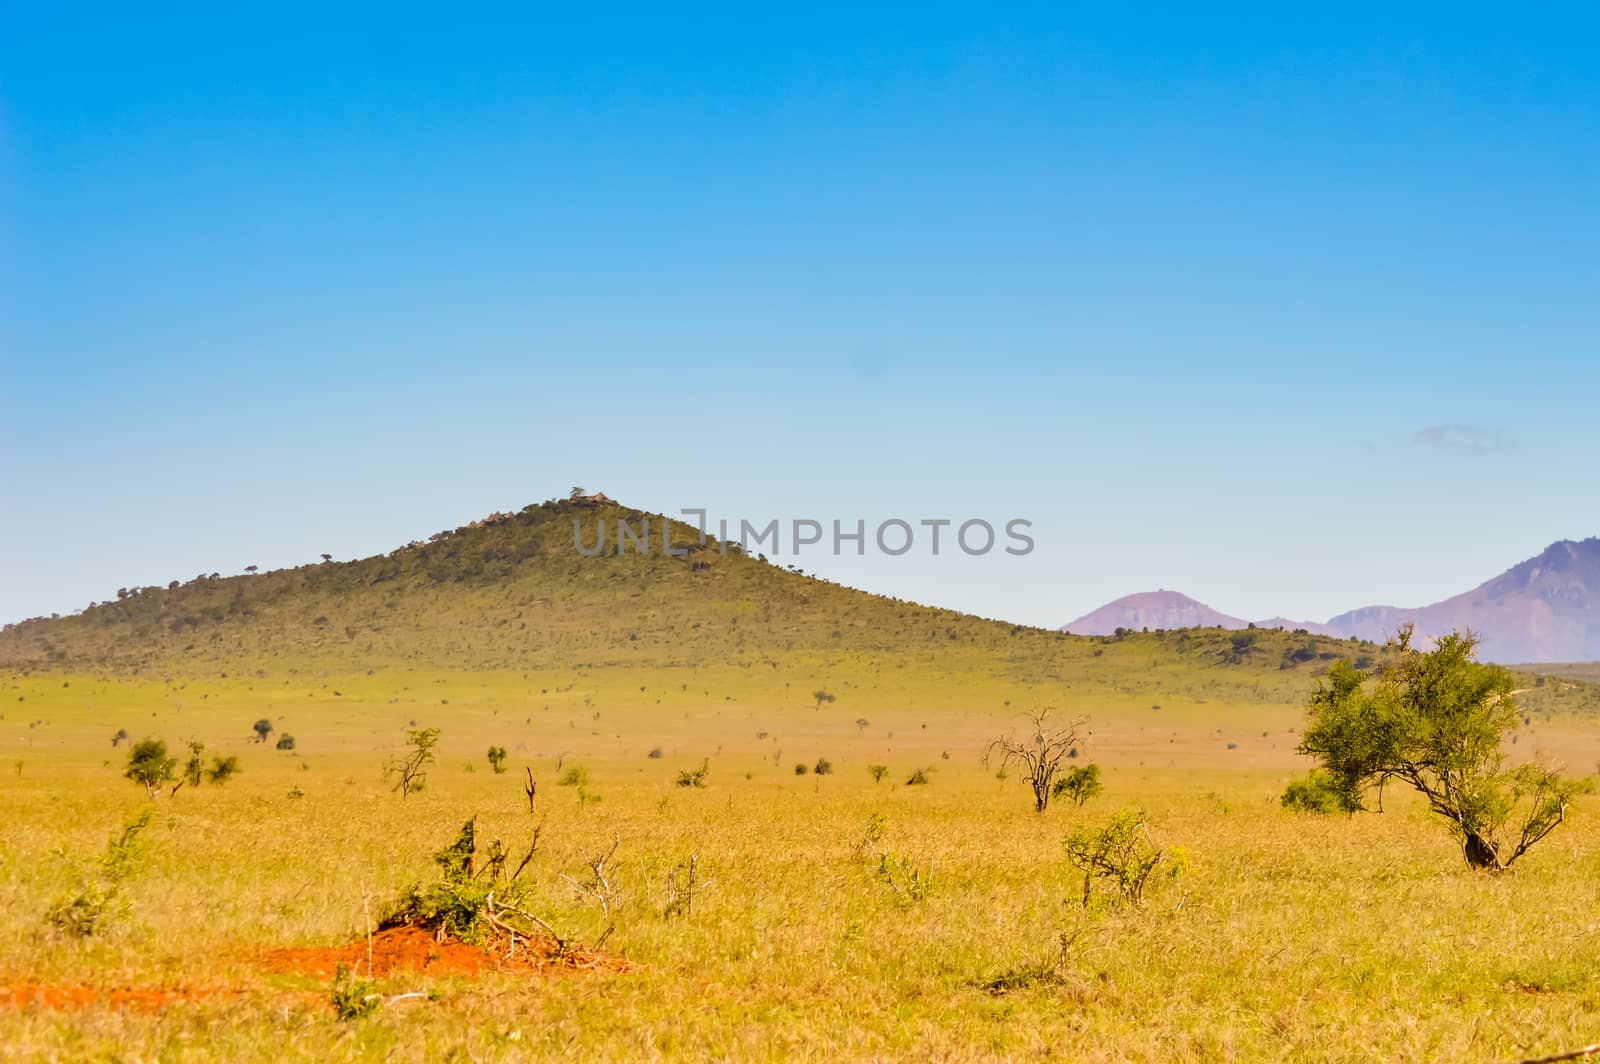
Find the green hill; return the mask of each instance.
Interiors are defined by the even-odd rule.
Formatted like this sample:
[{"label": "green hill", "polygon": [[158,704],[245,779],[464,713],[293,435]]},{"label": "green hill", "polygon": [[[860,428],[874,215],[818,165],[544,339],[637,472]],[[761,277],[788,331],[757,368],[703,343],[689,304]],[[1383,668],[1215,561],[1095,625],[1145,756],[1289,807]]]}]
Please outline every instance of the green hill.
[{"label": "green hill", "polygon": [[[1370,643],[1273,630],[1206,629],[1084,637],[1004,623],[869,594],[786,569],[712,538],[702,543],[694,527],[611,503],[581,500],[550,501],[491,517],[370,558],[230,577],[207,576],[123,592],[74,616],[9,624],[0,635],[0,667],[17,673],[50,672],[109,675],[340,674],[385,670],[520,671],[766,669],[790,682],[904,669],[959,684],[964,676],[1015,686],[1099,690],[1124,695],[1297,705],[1317,675],[1339,656],[1374,663],[1383,649]],[[1535,712],[1600,706],[1590,686],[1549,685],[1532,692]],[[617,546],[619,522],[637,531],[649,521],[649,552]],[[575,545],[574,523],[591,551],[602,523],[607,536],[601,554],[586,557]],[[670,527],[674,556],[662,551],[662,527]]]}]

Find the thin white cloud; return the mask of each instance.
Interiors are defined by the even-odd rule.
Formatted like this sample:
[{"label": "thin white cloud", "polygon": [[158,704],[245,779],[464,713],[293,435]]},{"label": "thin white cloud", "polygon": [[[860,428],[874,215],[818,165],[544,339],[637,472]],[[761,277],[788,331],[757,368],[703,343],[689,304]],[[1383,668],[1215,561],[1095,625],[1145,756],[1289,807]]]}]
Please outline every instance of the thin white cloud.
[{"label": "thin white cloud", "polygon": [[1500,433],[1477,426],[1453,424],[1424,427],[1413,434],[1411,442],[1413,447],[1438,451],[1445,451],[1479,456],[1506,451],[1512,447],[1510,441]]}]

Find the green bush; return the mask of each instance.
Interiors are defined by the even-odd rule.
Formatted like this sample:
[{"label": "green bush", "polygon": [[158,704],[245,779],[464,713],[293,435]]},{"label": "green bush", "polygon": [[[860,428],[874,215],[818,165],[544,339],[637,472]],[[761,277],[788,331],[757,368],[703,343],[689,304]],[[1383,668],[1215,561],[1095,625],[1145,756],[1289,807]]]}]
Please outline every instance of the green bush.
[{"label": "green bush", "polygon": [[211,769],[205,774],[208,782],[218,785],[222,784],[239,772],[239,760],[237,756],[229,755],[213,757]]},{"label": "green bush", "polygon": [[376,989],[376,984],[369,979],[363,979],[353,976],[341,961],[337,967],[334,981],[330,991],[330,1000],[338,1020],[345,1021],[360,1019],[376,1011],[382,1000]]},{"label": "green bush", "polygon": [[1288,810],[1319,814],[1345,813],[1352,814],[1360,809],[1359,799],[1342,785],[1337,777],[1325,770],[1315,769],[1306,776],[1290,781],[1280,799],[1281,806]]},{"label": "green bush", "polygon": [[1141,905],[1146,886],[1158,867],[1173,877],[1181,872],[1184,864],[1182,851],[1170,851],[1156,843],[1150,833],[1142,810],[1130,809],[1118,813],[1103,827],[1097,830],[1084,826],[1075,829],[1064,841],[1069,863],[1083,873],[1082,903],[1087,909],[1092,903],[1094,886],[1099,880],[1108,883],[1115,891],[1114,899],[1137,906]]},{"label": "green bush", "polygon": [[379,929],[413,925],[472,944],[480,943],[494,930],[488,909],[488,895],[494,893],[496,906],[519,906],[528,886],[516,878],[531,858],[533,849],[509,878],[505,874],[507,855],[499,839],[491,843],[480,865],[475,818],[466,821],[454,842],[434,854],[434,861],[441,870],[441,878],[427,885],[411,884],[379,919]]},{"label": "green bush", "polygon": [[1054,782],[1051,796],[1058,799],[1065,798],[1080,806],[1099,794],[1103,789],[1100,779],[1101,774],[1098,765],[1091,764],[1084,766],[1072,766],[1067,769],[1066,773]]},{"label": "green bush", "polygon": [[139,837],[152,819],[152,811],[147,807],[137,816],[125,822],[120,832],[111,839],[97,869],[92,873],[76,868],[81,884],[78,892],[53,904],[46,913],[46,922],[58,932],[74,937],[88,937],[101,930],[108,921],[127,913],[127,904],[121,899],[121,884],[131,875],[142,852]]}]

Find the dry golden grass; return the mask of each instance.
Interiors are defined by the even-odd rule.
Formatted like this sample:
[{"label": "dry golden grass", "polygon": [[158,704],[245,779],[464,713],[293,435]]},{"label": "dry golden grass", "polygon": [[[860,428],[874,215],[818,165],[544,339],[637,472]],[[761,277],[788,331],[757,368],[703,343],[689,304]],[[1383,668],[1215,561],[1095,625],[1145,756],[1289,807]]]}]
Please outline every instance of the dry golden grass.
[{"label": "dry golden grass", "polygon": [[[999,780],[977,763],[986,741],[1015,721],[1004,678],[905,671],[863,658],[767,669],[605,669],[587,673],[404,673],[152,681],[37,675],[6,680],[0,732],[0,982],[229,991],[162,1010],[10,1010],[0,1014],[0,1042],[14,1059],[253,1060],[615,1058],[1495,1060],[1596,1041],[1600,1018],[1600,852],[1593,800],[1509,876],[1471,874],[1443,830],[1393,791],[1385,814],[1345,819],[1284,814],[1275,800],[1296,763],[1294,704],[1175,700],[1154,711],[1146,691],[1056,692],[1094,720],[1088,756],[1106,769],[1106,792],[1081,810],[1057,806],[1037,817],[1020,779]],[[253,954],[270,947],[342,943],[363,933],[363,908],[434,872],[430,857],[470,815],[512,844],[546,824],[533,870],[547,915],[589,940],[610,921],[560,877],[582,878],[584,856],[619,840],[614,948],[645,967],[638,972],[453,980],[389,978],[385,991],[435,990],[353,1023],[334,1019],[324,981],[266,973]],[[80,943],[51,937],[42,914],[73,882],[56,850],[92,859],[124,816],[146,804],[109,741],[117,728],[178,743],[192,735],[243,760],[236,781],[161,798],[142,869],[128,884],[132,915],[106,935]],[[1185,874],[1154,887],[1143,910],[1084,911],[1060,843],[1067,830],[1129,804],[1143,805],[1160,840],[1188,851]],[[424,792],[403,801],[384,787],[379,770],[411,721],[443,729],[440,760]],[[1519,736],[1518,754],[1549,747],[1584,771],[1600,749],[1593,725],[1556,718]],[[934,873],[928,897],[905,903],[876,873],[882,848]],[[668,871],[694,853],[708,885],[687,917],[665,916]],[[249,742],[249,724],[264,715],[298,739],[294,755]],[[1000,994],[984,986],[999,975],[1044,971],[1066,934],[1065,964]],[[587,769],[586,799],[556,783],[558,758]],[[710,759],[707,789],[674,787],[677,772]],[[883,838],[861,858],[856,847],[874,813],[884,817]],[[520,784],[525,766],[539,778],[538,814],[530,818]],[[509,748],[511,772],[493,775],[483,753],[492,742]],[[826,756],[835,774],[795,776],[793,765]],[[824,682],[840,697],[818,710],[809,693]],[[903,785],[916,767],[933,768],[930,786]],[[866,773],[873,762],[892,767],[881,785]]]}]

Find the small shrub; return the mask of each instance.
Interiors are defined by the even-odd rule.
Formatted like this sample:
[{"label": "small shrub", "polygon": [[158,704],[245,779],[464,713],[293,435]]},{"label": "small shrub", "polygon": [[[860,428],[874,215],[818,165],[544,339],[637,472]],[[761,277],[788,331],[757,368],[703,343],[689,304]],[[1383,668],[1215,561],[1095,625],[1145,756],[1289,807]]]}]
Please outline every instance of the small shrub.
[{"label": "small shrub", "polygon": [[1081,806],[1103,791],[1098,765],[1090,764],[1085,766],[1070,766],[1064,775],[1056,780],[1053,786],[1053,797],[1072,801],[1076,805]]},{"label": "small shrub", "polygon": [[663,917],[691,917],[695,894],[710,885],[699,876],[697,853],[692,855],[669,871],[666,878],[666,891],[667,899],[663,909]]},{"label": "small shrub", "polygon": [[852,845],[852,855],[855,859],[863,860],[869,857],[877,848],[885,833],[886,825],[886,817],[881,813],[874,812],[869,816],[863,836]]},{"label": "small shrub", "polygon": [[931,781],[931,769],[919,768],[906,780],[906,786],[923,785],[928,785]]},{"label": "small shrub", "polygon": [[503,746],[492,746],[488,747],[487,758],[495,774],[502,774],[506,771],[507,751]]},{"label": "small shrub", "polygon": [[[80,880],[80,889],[75,895],[57,901],[46,911],[46,922],[59,933],[80,938],[93,935],[112,919],[125,915],[128,907],[121,897],[121,883],[131,876],[142,851],[138,838],[152,819],[152,811],[147,807],[137,816],[125,822],[120,832],[112,837],[95,871],[91,874],[74,865]],[[65,859],[65,854],[58,851],[58,855]]]},{"label": "small shrub", "polygon": [[413,884],[379,917],[379,930],[402,926],[418,927],[474,945],[497,935],[489,898],[492,893],[495,910],[520,908],[530,886],[519,878],[537,849],[538,832],[521,862],[507,875],[508,853],[497,838],[483,852],[479,852],[475,818],[465,822],[453,843],[434,853],[433,860],[442,872],[439,879],[427,885]]},{"label": "small shrub", "polygon": [[1069,962],[1071,949],[1076,937],[1060,930],[1055,948],[1041,961],[1019,965],[980,982],[979,986],[992,995],[999,996],[1037,986],[1060,986],[1069,984],[1072,980],[1072,970]]},{"label": "small shrub", "polygon": [[217,785],[223,784],[239,772],[239,761],[237,756],[213,756],[212,765],[206,775],[208,782]]},{"label": "small shrub", "polygon": [[182,782],[198,787],[204,779],[204,767],[202,756],[205,747],[204,743],[198,740],[190,740],[188,744],[190,756],[181,774]]},{"label": "small shrub", "polygon": [[587,784],[589,778],[587,769],[579,764],[574,764],[567,767],[558,778],[557,783],[560,786],[582,787]]},{"label": "small shrub", "polygon": [[683,770],[679,772],[676,783],[679,788],[705,788],[709,770],[709,762],[707,758],[698,769],[692,770]]},{"label": "small shrub", "polygon": [[888,884],[902,904],[911,904],[925,900],[933,889],[935,878],[931,863],[923,868],[918,868],[889,852],[880,855],[878,874]]},{"label": "small shrub", "polygon": [[880,783],[886,776],[888,772],[888,767],[880,764],[867,765],[867,771],[872,778],[875,784]]},{"label": "small shrub", "polygon": [[1352,814],[1360,810],[1359,798],[1341,785],[1337,777],[1324,769],[1314,769],[1306,776],[1290,781],[1280,799],[1281,806],[1288,810],[1318,814],[1346,813]]},{"label": "small shrub", "polygon": [[657,760],[662,759],[664,755],[663,749],[658,746],[653,748],[648,752],[647,757],[648,759]]},{"label": "small shrub", "polygon": [[1129,809],[1118,813],[1100,830],[1080,826],[1064,840],[1068,861],[1084,873],[1082,899],[1083,906],[1089,907],[1093,898],[1093,889],[1096,881],[1105,881],[1114,888],[1116,900],[1138,906],[1142,904],[1144,891],[1152,875],[1161,867],[1170,875],[1178,875],[1183,865],[1181,852],[1168,850],[1156,844],[1149,832],[1145,815],[1141,810]]},{"label": "small shrub", "polygon": [[292,734],[284,733],[279,738],[274,747],[280,751],[293,751],[296,747],[296,742]]},{"label": "small shrub", "polygon": [[824,757],[818,759],[813,770],[815,774],[820,776],[833,774],[833,763]]},{"label": "small shrub", "polygon": [[341,962],[337,967],[335,978],[330,991],[330,1000],[338,1020],[347,1021],[361,1019],[373,1013],[381,1004],[381,997],[376,991],[376,985],[371,980],[358,978],[350,974]]},{"label": "small shrub", "polygon": [[794,766],[794,774],[797,776],[804,776],[808,774],[810,770],[809,766],[804,763],[796,763]]}]

